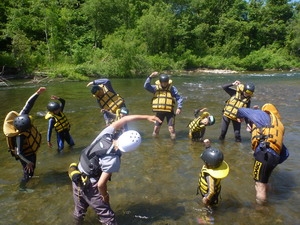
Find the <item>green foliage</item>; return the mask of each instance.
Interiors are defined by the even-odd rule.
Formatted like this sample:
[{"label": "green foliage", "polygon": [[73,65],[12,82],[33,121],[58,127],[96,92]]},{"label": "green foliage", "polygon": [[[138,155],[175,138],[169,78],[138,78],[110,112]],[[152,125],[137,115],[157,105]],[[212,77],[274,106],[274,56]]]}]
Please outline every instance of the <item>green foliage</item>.
[{"label": "green foliage", "polygon": [[11,67],[16,67],[24,73],[29,74],[36,70],[47,70],[51,64],[51,76],[59,76],[68,79],[85,79],[90,76],[120,77],[125,78],[143,76],[153,71],[192,69],[200,67],[220,69],[247,70],[284,69],[299,67],[300,53],[300,2],[279,1],[209,0],[152,1],[138,0],[88,0],[84,1],[72,0],[49,1],[43,0],[39,1],[25,0],[20,1],[4,0],[0,4],[0,8],[3,12],[0,17],[0,55],[1,63]]},{"label": "green foliage", "polygon": [[243,65],[239,65],[240,59],[237,57],[235,57],[225,58],[221,56],[217,56],[209,55],[199,60],[199,67],[213,69],[228,69],[240,71],[245,69],[241,66]]},{"label": "green foliage", "polygon": [[[290,24],[288,28],[287,43],[287,49],[289,50],[290,54],[296,56],[296,57],[300,57],[300,14],[298,13],[295,17],[295,18]],[[299,6],[300,8],[300,5]]]},{"label": "green foliage", "polygon": [[293,65],[290,60],[290,57],[286,57],[286,54],[280,50],[263,48],[261,49],[253,52],[242,60],[243,67],[247,70],[258,71],[266,69],[272,69],[285,70],[289,69],[293,67]]},{"label": "green foliage", "polygon": [[173,47],[172,44],[172,39],[174,35],[174,27],[175,17],[171,10],[171,6],[164,3],[158,2],[149,8],[149,10],[145,10],[143,15],[137,21],[136,33],[139,39],[143,40],[147,45],[149,53],[154,55],[163,52],[172,52]]},{"label": "green foliage", "polygon": [[14,56],[12,54],[5,52],[1,52],[0,57],[0,61],[3,67],[4,66],[9,65],[11,67],[15,67],[17,66],[17,62],[15,60]]},{"label": "green foliage", "polygon": [[51,77],[56,78],[54,77],[64,78],[69,80],[73,80],[86,81],[89,79],[76,71],[77,70],[76,66],[68,64],[62,63],[64,64],[56,64],[52,65],[50,69],[48,69],[47,73],[49,77]]},{"label": "green foliage", "polygon": [[147,71],[149,66],[146,60],[145,56],[147,49],[145,45],[141,44],[141,42],[135,38],[133,31],[127,30],[121,28],[119,31],[107,36],[103,41],[103,47],[102,51],[104,56],[100,58],[101,62],[99,63],[100,73],[105,74],[108,76],[118,76],[123,78],[134,77],[138,76],[142,73]]}]

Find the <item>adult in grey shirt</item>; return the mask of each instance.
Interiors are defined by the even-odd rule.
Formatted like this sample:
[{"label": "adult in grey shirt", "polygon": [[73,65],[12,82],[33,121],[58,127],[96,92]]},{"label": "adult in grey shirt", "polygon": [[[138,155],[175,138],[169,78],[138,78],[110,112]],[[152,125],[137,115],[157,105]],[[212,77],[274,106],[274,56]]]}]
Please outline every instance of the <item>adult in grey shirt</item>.
[{"label": "adult in grey shirt", "polygon": [[74,179],[69,174],[72,180],[74,204],[75,202],[74,217],[77,224],[82,224],[88,207],[91,206],[95,211],[97,213],[99,222],[108,225],[115,225],[117,224],[114,212],[110,207],[107,183],[114,172],[118,172],[120,168],[122,152],[127,152],[135,150],[141,142],[141,138],[138,132],[131,130],[125,132],[115,140],[114,137],[114,133],[128,122],[136,120],[147,120],[151,122],[161,122],[160,119],[155,116],[147,115],[128,115],[113,123],[104,129],[89,146],[82,150],[78,167],[78,173],[72,171],[71,174],[79,175],[78,179]]}]

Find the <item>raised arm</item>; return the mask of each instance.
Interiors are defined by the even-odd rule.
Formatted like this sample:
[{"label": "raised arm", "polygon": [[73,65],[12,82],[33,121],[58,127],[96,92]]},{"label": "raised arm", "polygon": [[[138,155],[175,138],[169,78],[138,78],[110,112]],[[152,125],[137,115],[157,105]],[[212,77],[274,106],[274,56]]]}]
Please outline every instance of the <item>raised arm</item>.
[{"label": "raised arm", "polygon": [[46,88],[44,87],[40,87],[33,95],[29,97],[25,104],[23,108],[20,112],[19,114],[21,115],[24,114],[29,114],[29,113],[34,105],[35,102],[39,95],[45,91],[46,91]]},{"label": "raised arm", "polygon": [[109,126],[111,126],[115,129],[119,129],[123,127],[126,123],[137,120],[147,120],[154,123],[157,122],[162,122],[158,117],[151,115],[129,115],[124,117],[123,117],[119,120],[114,122]]}]

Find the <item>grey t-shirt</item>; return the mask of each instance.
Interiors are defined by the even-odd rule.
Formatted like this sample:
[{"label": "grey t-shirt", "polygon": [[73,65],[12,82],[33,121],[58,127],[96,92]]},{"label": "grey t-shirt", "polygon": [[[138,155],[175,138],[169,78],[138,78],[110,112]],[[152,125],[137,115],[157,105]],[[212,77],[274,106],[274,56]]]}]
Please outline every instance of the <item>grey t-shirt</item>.
[{"label": "grey t-shirt", "polygon": [[[120,168],[121,162],[121,154],[120,150],[112,150],[111,153],[104,155],[99,158],[99,164],[101,167],[101,169],[103,172],[110,173],[118,172]],[[100,140],[101,137],[105,134],[113,134],[115,130],[112,126],[108,126],[97,136],[91,144],[92,145],[96,142]],[[78,167],[80,171],[85,172],[79,163]]]}]

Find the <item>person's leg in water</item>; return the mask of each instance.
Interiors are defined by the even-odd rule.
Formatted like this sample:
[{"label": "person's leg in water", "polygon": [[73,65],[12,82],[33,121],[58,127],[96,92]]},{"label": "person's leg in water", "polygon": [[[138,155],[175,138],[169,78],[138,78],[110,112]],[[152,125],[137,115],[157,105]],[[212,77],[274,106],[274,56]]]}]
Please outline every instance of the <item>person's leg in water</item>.
[{"label": "person's leg in water", "polygon": [[219,140],[224,140],[228,129],[228,127],[230,123],[230,119],[228,117],[224,116],[222,117],[221,128],[221,133],[219,137]]},{"label": "person's leg in water", "polygon": [[259,182],[255,182],[256,198],[256,203],[260,205],[262,205],[266,204],[267,200],[267,196],[268,184]]},{"label": "person's leg in water", "polygon": [[157,112],[156,115],[162,122],[160,124],[159,122],[155,122],[155,124],[152,135],[153,137],[157,137],[159,135],[160,129],[164,120],[164,116],[165,117],[163,112]]},{"label": "person's leg in water", "polygon": [[32,171],[28,171],[26,167],[27,163],[23,161],[20,161],[23,169],[23,176],[20,182],[19,187],[19,191],[26,192],[33,192],[33,190],[27,188],[27,186],[26,186],[29,180],[33,177],[36,163],[36,154],[33,154],[29,156],[26,156],[26,159],[33,163],[33,169]]},{"label": "person's leg in water", "polygon": [[58,149],[57,148],[58,153],[62,152],[64,148],[64,136],[63,132],[56,132],[57,139],[57,143]]},{"label": "person's leg in water", "polygon": [[69,131],[70,130],[65,130],[64,133],[64,138],[69,145],[71,147],[75,145],[74,141]]},{"label": "person's leg in water", "polygon": [[170,138],[173,140],[176,139],[175,124],[175,115],[172,111],[171,113],[166,113],[166,117],[168,126],[168,130],[170,134]]},{"label": "person's leg in water", "polygon": [[255,151],[254,155],[255,161],[253,167],[253,176],[255,183],[256,196],[256,200],[257,204],[262,205],[264,205],[267,201],[267,193],[270,187],[269,182],[268,182],[272,172],[278,164],[279,160],[279,156],[274,153],[271,152],[274,150],[268,151],[262,150],[259,146]]}]

